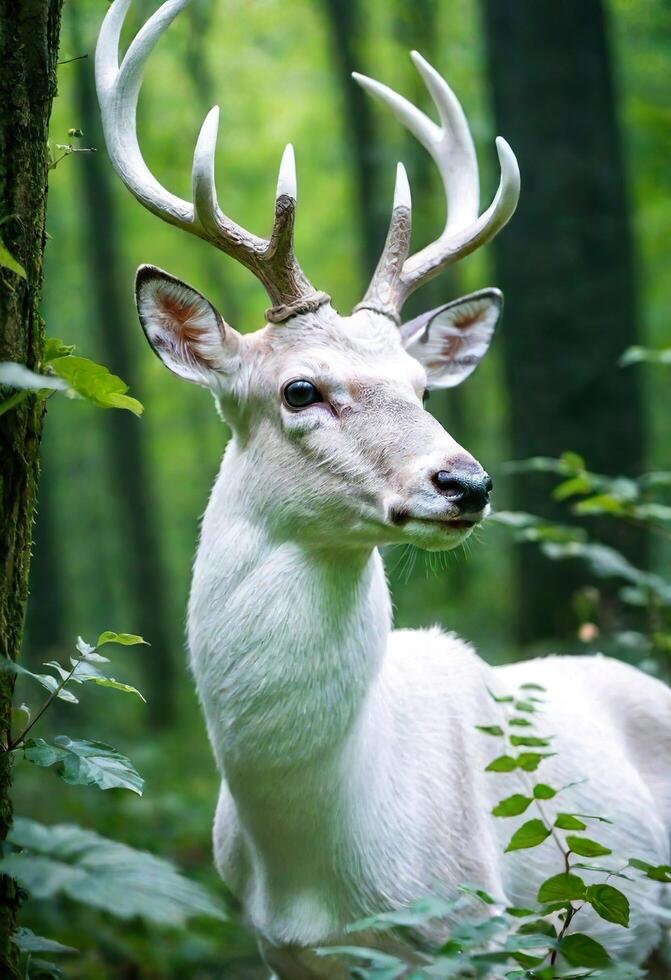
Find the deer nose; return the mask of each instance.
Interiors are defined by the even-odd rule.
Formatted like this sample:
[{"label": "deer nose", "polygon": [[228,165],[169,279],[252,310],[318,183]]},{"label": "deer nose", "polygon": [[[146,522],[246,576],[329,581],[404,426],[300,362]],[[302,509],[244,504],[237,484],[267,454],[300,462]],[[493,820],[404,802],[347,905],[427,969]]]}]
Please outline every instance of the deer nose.
[{"label": "deer nose", "polygon": [[484,510],[489,502],[489,495],[493,489],[493,482],[487,473],[475,474],[460,474],[441,469],[433,475],[432,481],[437,490],[452,503],[457,505],[462,512],[476,512]]}]

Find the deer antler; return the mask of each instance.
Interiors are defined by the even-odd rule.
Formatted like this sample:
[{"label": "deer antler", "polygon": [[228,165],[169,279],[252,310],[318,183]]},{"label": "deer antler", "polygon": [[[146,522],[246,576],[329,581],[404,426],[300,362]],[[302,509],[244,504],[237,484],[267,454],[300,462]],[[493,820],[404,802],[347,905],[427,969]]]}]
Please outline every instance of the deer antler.
[{"label": "deer antler", "polygon": [[448,265],[457,261],[494,237],[508,221],[516,209],[520,188],[519,170],[515,156],[506,141],[498,136],[496,143],[501,171],[500,183],[494,200],[485,212],[479,216],[479,183],[477,159],[470,131],[462,107],[445,81],[416,51],[410,55],[435,104],[441,123],[440,127],[407,100],[386,86],[366,76],[353,72],[354,79],[369,93],[387,105],[427,150],[438,167],[447,199],[447,215],[445,227],[438,239],[410,257],[411,203],[409,186],[403,164],[398,165],[391,222],[383,253],[364,298],[357,308],[372,308],[399,321],[401,307],[409,294]]},{"label": "deer antler", "polygon": [[269,240],[253,235],[226,216],[218,207],[214,176],[214,160],[219,114],[218,106],[212,109],[202,125],[193,156],[193,205],[167,191],[151,173],[142,156],[136,133],[136,113],[144,66],[158,39],[190,0],[167,0],[144,25],[130,45],[120,67],[118,63],[119,38],[130,0],[114,0],[103,22],[96,50],[96,82],[106,144],[113,167],[131,192],[149,211],[166,221],[209,242],[243,264],[263,283],[273,303],[265,317],[278,323],[297,313],[313,310],[330,300],[325,293],[315,291],[298,265],[293,253],[293,235],[296,201],[296,178],[293,148],[289,144],[283,154],[278,177],[273,228]]}]

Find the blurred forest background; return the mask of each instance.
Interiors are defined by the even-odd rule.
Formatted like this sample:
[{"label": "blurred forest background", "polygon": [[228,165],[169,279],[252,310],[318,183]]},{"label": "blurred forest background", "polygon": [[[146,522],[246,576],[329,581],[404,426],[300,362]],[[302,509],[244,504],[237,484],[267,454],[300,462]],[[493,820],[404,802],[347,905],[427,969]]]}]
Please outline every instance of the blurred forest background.
[{"label": "blurred forest background", "polygon": [[[519,211],[495,243],[421,291],[406,308],[408,316],[477,288],[497,284],[506,294],[506,315],[489,357],[462,390],[432,394],[429,407],[494,476],[496,506],[566,519],[566,508],[550,498],[546,474],[512,474],[504,464],[513,459],[577,451],[592,469],[613,475],[670,468],[671,386],[663,367],[617,365],[626,347],[671,345],[671,169],[669,162],[671,111],[671,5],[663,0],[565,0],[555,4],[498,0],[193,0],[151,57],[137,115],[140,142],[150,167],[167,188],[188,199],[192,151],[201,120],[215,101],[222,107],[217,179],[221,208],[252,230],[265,235],[271,219],[276,170],[285,142],[294,142],[298,166],[297,253],[308,276],[345,313],[359,300],[385,237],[396,160],[408,165],[415,203],[414,242],[425,243],[443,227],[443,195],[427,155],[348,79],[352,68],[373,75],[432,111],[407,54],[416,47],[445,75],[466,108],[478,149],[485,202],[497,180],[494,136],[504,134],[518,156],[523,182]],[[218,784],[184,655],[184,613],[198,525],[228,434],[205,391],[179,382],[152,356],[138,326],[132,298],[133,271],[142,261],[159,265],[203,291],[239,330],[261,326],[266,300],[257,281],[225,256],[153,218],[124,190],[110,168],[102,140],[93,83],[93,50],[105,0],[71,0],[65,6],[52,141],[98,151],[70,153],[51,171],[44,304],[47,331],[121,376],[146,407],[142,418],[56,397],[48,403],[24,663],[33,668],[107,628],[142,634],[152,646],[117,654],[120,669],[147,694],[147,706],[92,689],[77,712],[59,702],[51,726],[93,735],[128,754],[146,779],[145,796],[73,788],[25,764],[16,771],[16,813],[73,822],[173,859],[188,875],[224,892],[210,865],[210,828]],[[438,623],[469,638],[493,664],[550,649],[599,648],[598,637],[581,629],[588,572],[579,562],[549,562],[532,543],[520,544],[494,523],[438,571],[422,557],[391,551],[387,557],[399,627]],[[186,932],[119,922],[64,902],[42,907],[29,901],[24,921],[83,950],[66,971],[78,977],[238,977],[259,975],[253,943],[240,927],[204,923]],[[625,524],[604,525],[600,537],[646,568],[662,571],[670,558],[663,536],[650,539]],[[127,19],[127,39],[157,5],[136,0]]]}]

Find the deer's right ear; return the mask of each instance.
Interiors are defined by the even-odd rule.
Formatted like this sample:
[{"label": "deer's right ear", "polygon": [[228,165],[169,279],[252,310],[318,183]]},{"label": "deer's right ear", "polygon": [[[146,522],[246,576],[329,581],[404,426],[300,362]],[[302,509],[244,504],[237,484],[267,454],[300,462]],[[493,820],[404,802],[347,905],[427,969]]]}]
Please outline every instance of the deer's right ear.
[{"label": "deer's right ear", "polygon": [[226,324],[218,312],[201,293],[180,280],[154,266],[144,265],[138,269],[135,288],[137,309],[142,327],[153,350],[169,369],[183,379],[211,388],[220,386],[222,373],[228,373],[232,370],[231,359],[240,353],[241,336]]}]

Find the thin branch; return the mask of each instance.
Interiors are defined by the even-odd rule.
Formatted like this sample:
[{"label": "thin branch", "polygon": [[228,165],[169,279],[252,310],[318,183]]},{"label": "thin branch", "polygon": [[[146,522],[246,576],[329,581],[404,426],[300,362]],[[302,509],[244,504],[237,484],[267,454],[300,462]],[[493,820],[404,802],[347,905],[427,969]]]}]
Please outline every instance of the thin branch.
[{"label": "thin branch", "polygon": [[86,59],[90,56],[86,53],[69,59],[62,60],[57,62],[57,65],[63,65],[78,61],[79,60]]}]

